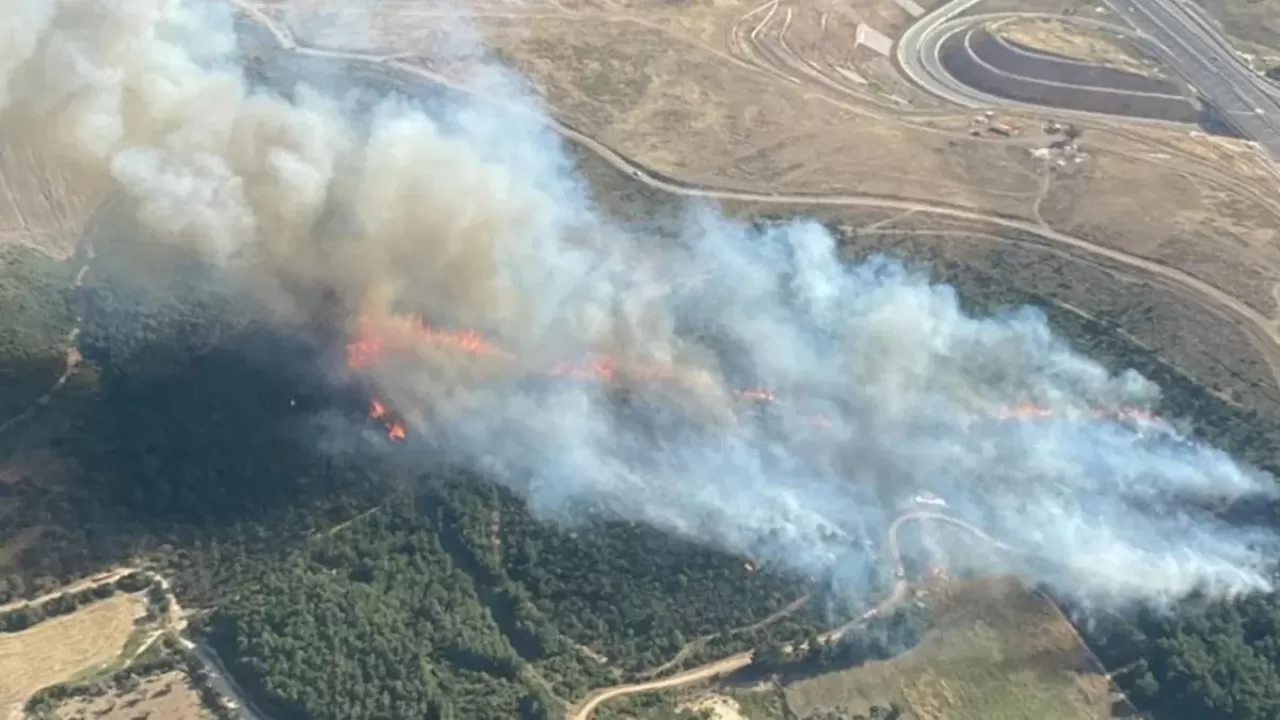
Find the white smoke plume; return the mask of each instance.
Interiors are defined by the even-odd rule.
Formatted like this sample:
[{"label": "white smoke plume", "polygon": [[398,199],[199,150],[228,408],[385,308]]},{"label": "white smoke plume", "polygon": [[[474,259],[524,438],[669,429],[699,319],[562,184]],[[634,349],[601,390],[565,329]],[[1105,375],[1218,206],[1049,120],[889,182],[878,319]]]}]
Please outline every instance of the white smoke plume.
[{"label": "white smoke plume", "polygon": [[[463,353],[424,339],[369,370],[384,399],[406,415],[411,430],[520,491],[548,518],[576,521],[603,511],[806,573],[833,577],[858,594],[868,573],[860,541],[879,538],[911,494],[928,489],[950,500],[953,510],[1039,559],[1017,566],[1032,578],[1100,604],[1171,598],[1198,588],[1224,594],[1271,587],[1267,559],[1276,537],[1235,529],[1196,508],[1274,494],[1274,480],[1180,434],[1161,421],[1122,422],[1093,412],[1154,406],[1159,390],[1136,373],[1112,374],[1055,339],[1041,314],[1028,310],[983,319],[964,314],[953,290],[886,258],[845,266],[828,231],[804,221],[759,231],[704,210],[690,214],[679,237],[620,228],[597,211],[556,135],[536,118],[539,108],[518,78],[480,59],[474,74],[484,89],[532,112],[514,114],[477,101],[429,114],[410,101],[387,99],[368,113],[318,87],[297,87],[286,97],[248,86],[240,65],[228,6],[194,0],[7,0],[0,23],[0,131],[51,148],[67,163],[109,177],[148,233],[219,260],[249,292],[244,299],[287,318],[306,314],[311,289],[336,293],[350,310],[353,334],[361,316],[385,335],[418,333],[391,311],[421,312],[436,327],[475,328],[499,351]],[[539,382],[540,369],[592,353],[611,356],[617,383]],[[767,386],[780,400],[757,412],[743,408],[739,388]],[[1053,412],[1036,421],[1001,419],[1001,413],[1025,402]]]}]

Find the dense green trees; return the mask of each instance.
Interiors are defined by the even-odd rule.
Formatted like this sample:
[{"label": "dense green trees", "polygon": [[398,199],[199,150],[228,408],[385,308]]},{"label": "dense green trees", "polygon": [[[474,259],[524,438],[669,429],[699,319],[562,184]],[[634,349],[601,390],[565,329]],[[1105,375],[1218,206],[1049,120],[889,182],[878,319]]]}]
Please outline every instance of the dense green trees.
[{"label": "dense green trees", "polygon": [[68,336],[74,324],[74,312],[72,308],[72,285],[75,271],[74,262],[52,260],[24,246],[0,243],[0,382],[0,424],[29,405],[43,394],[63,371]]},{"label": "dense green trees", "polygon": [[521,700],[520,659],[479,600],[471,578],[453,564],[429,518],[420,516],[412,503],[401,501],[288,559],[242,587],[239,597],[223,606],[212,621],[212,636],[233,667],[282,718],[321,718],[450,717],[467,708],[485,708],[490,717],[515,717]]},{"label": "dense green trees", "polygon": [[[593,652],[618,653],[619,665],[640,668],[659,663],[680,648],[676,641],[742,618],[757,619],[775,608],[793,581],[745,577],[734,558],[697,559],[703,551],[631,529],[624,533],[608,526],[572,535],[533,520],[515,500],[474,481],[434,482],[428,489],[394,495],[383,507],[331,536],[317,536],[296,553],[242,580],[236,597],[224,603],[209,623],[210,636],[249,685],[285,718],[442,717],[541,717],[611,676],[579,647],[591,643]],[[663,574],[681,571],[706,575],[680,595],[658,580]],[[600,556],[601,547],[643,567],[634,581]],[[508,574],[499,555],[516,554],[515,566],[539,578],[535,588]],[[528,558],[535,543],[555,553],[533,565]],[[652,631],[656,652],[645,645],[645,631]]]},{"label": "dense green trees", "polygon": [[1094,629],[1089,638],[1098,655],[1111,667],[1116,668],[1115,679],[1138,707],[1153,711],[1157,718],[1172,720],[1259,720],[1280,717],[1280,599],[1274,594],[1259,594],[1228,602],[1208,602],[1203,598],[1193,596],[1164,611],[1143,610],[1128,617],[1110,617]]},{"label": "dense green trees", "polygon": [[918,644],[932,625],[931,618],[926,607],[914,604],[899,607],[889,614],[873,616],[860,626],[850,629],[838,640],[825,640],[815,633],[806,638],[800,644],[772,638],[756,648],[752,657],[752,669],[760,673],[790,675],[809,675],[857,666],[870,661],[888,659],[904,653]]}]

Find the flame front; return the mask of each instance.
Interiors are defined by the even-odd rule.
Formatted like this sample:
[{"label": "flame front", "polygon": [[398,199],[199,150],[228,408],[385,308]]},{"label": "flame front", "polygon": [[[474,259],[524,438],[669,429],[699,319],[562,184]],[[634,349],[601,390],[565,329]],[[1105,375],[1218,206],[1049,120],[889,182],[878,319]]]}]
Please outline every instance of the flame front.
[{"label": "flame front", "polygon": [[[353,372],[368,371],[387,351],[402,351],[425,345],[445,348],[465,354],[515,361],[516,355],[490,342],[473,329],[451,330],[433,327],[416,315],[391,315],[383,323],[375,323],[367,316],[361,318],[358,338],[346,347],[346,365]],[[595,353],[589,353],[577,361],[556,362],[541,372],[546,376],[563,377],[580,382],[613,383],[625,378],[651,382],[679,379],[674,367],[660,364],[642,365],[626,364],[617,357]],[[992,414],[995,419],[1025,421],[1051,419],[1061,415],[1054,410],[1028,401],[997,408]],[[1159,421],[1159,417],[1146,409],[1125,407],[1115,410],[1097,409],[1083,417],[1093,419],[1107,419],[1144,424]],[[369,418],[382,421],[389,439],[399,442],[407,437],[407,428],[403,422],[389,419],[387,407],[383,401],[375,399],[370,403]],[[732,393],[739,398],[764,404],[778,403],[779,399],[773,391],[763,387],[734,389]],[[825,416],[815,415],[807,418],[811,425],[820,428],[832,428],[832,422]]]},{"label": "flame front", "polygon": [[396,422],[392,422],[388,428],[387,433],[389,438],[393,441],[401,441],[405,439],[406,435],[406,428],[402,423]]}]

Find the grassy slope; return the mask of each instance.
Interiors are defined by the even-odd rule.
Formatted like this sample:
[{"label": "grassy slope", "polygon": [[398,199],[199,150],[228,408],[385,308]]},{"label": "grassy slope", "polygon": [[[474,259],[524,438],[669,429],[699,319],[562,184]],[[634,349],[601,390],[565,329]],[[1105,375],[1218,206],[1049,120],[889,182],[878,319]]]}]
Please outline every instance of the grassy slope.
[{"label": "grassy slope", "polygon": [[[1111,716],[1108,685],[1065,617],[1047,599],[1028,591],[1015,581],[1001,578],[957,582],[938,603],[937,626],[916,648],[897,658],[804,679],[784,686],[725,687],[714,692],[734,698],[744,720],[812,720],[867,715],[874,704],[884,707],[894,704],[905,710],[902,720],[1088,720]],[[605,709],[600,717],[628,717],[633,713],[647,720],[673,717],[676,708],[692,704],[709,693],[703,688],[643,698],[634,696]]]}]

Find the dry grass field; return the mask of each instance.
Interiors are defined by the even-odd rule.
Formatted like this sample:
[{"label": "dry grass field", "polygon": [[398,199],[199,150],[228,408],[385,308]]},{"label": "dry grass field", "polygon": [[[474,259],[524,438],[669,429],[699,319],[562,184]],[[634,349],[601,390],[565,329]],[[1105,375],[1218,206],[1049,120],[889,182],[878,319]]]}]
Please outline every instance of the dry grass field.
[{"label": "dry grass field", "polygon": [[0,635],[0,716],[20,706],[31,693],[41,688],[71,679],[78,674],[109,663],[120,655],[134,630],[134,621],[145,614],[145,606],[138,598],[125,595],[118,595],[85,607],[71,614],[47,620],[23,632]]},{"label": "dry grass field", "polygon": [[55,713],[56,720],[137,720],[141,718],[148,720],[200,720],[208,716],[201,703],[200,696],[191,686],[186,675],[179,670],[144,679],[137,688],[131,691],[118,691],[94,698],[75,698],[59,706]]},{"label": "dry grass field", "polygon": [[864,714],[870,705],[895,703],[909,710],[916,720],[1023,720],[1093,720],[1111,717],[1110,685],[1067,621],[1050,601],[1030,593],[1014,580],[997,579],[959,582],[939,611],[939,626],[919,646],[901,657],[801,681],[785,688],[786,703],[795,716],[804,717],[824,709],[844,706]]},{"label": "dry grass field", "polygon": [[1241,50],[1265,56],[1269,55],[1272,59],[1280,58],[1280,6],[1272,0],[1229,0],[1225,2],[1208,2],[1204,0],[1197,0],[1196,4],[1203,10],[1206,15],[1216,21],[1225,33],[1233,39],[1241,41],[1236,47]]},{"label": "dry grass field", "polygon": [[[1234,296],[1265,315],[1274,316],[1277,309],[1276,289],[1280,279],[1280,224],[1274,198],[1250,197],[1222,182],[1186,175],[1169,177],[1157,188],[1148,184],[1149,164],[1112,152],[1094,152],[1090,160],[1072,172],[1056,177],[1041,208],[1044,218],[1054,227],[1117,249],[1173,267],[1231,291]],[[1121,193],[1133,203],[1123,211],[1118,205],[1093,203],[1089,199],[1104,193]],[[1144,231],[1121,236],[1115,233],[1116,226],[1140,226]]]},{"label": "dry grass field", "polygon": [[61,169],[29,144],[0,143],[0,245],[11,243],[30,247],[52,257],[63,258],[70,256],[89,216],[95,208],[100,197],[96,183],[88,182],[82,175]]},{"label": "dry grass field", "polygon": [[1091,652],[1082,644],[1073,627],[1052,603],[1009,577],[954,581],[932,596],[937,624],[915,648],[896,658],[811,677],[780,686],[769,681],[753,686],[719,685],[691,688],[671,693],[645,711],[636,701],[627,708],[617,707],[611,717],[670,718],[670,707],[711,711],[716,720],[778,720],[823,717],[830,711],[866,715],[872,706],[897,706],[904,711],[900,720],[1101,720],[1114,717],[1110,684]]}]

